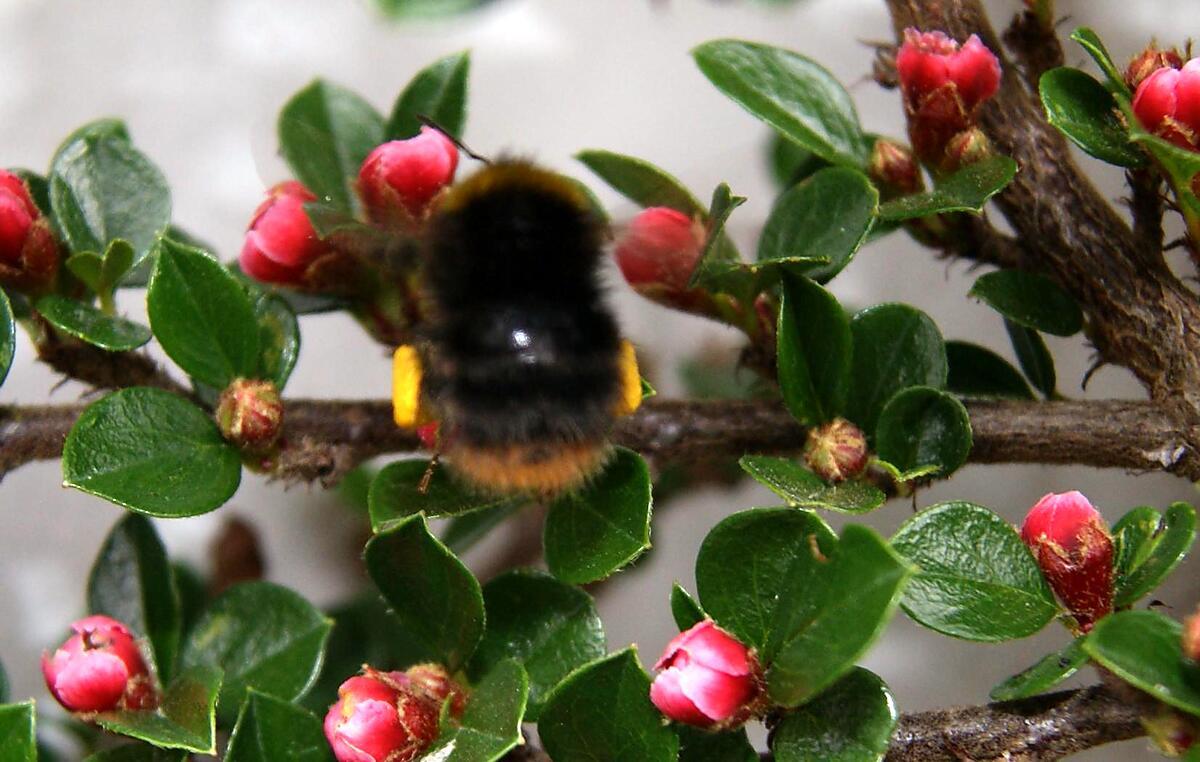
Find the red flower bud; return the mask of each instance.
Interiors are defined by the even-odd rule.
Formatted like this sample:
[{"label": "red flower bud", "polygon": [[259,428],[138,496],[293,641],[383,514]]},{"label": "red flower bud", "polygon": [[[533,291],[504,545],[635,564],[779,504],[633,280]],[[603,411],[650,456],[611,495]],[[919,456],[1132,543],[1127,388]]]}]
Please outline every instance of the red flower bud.
[{"label": "red flower bud", "polygon": [[324,732],[338,762],[410,762],[419,758],[438,736],[440,706],[419,692],[415,692],[406,676],[400,672],[383,673],[365,667],[363,675],[348,678],[339,688],[339,701],[330,707],[324,721]]},{"label": "red flower bud", "polygon": [[226,439],[248,452],[261,453],[273,447],[281,432],[283,416],[283,405],[275,385],[271,381],[237,378],[220,395],[215,414],[218,427]]},{"label": "red flower bud", "polygon": [[920,192],[924,186],[920,171],[912,151],[906,146],[891,140],[880,138],[875,141],[868,167],[868,174],[877,186],[885,200]]},{"label": "red flower bud", "polygon": [[23,180],[15,174],[0,169],[0,282],[20,290],[40,290],[52,282],[58,267],[58,247],[49,225],[34,202]]},{"label": "red flower bud", "polygon": [[1127,67],[1124,77],[1126,83],[1132,91],[1136,91],[1142,82],[1156,71],[1163,68],[1180,69],[1184,63],[1182,58],[1176,49],[1159,49],[1152,43],[1144,51],[1133,58]]},{"label": "red flower bud", "polygon": [[832,421],[810,429],[804,451],[805,461],[809,468],[824,480],[834,483],[841,482],[859,475],[867,468],[869,456],[865,434],[856,426],[844,418],[837,418]]},{"label": "red flower bud", "polygon": [[423,694],[439,708],[448,701],[450,716],[457,719],[461,718],[466,705],[467,696],[462,686],[452,679],[441,664],[427,663],[411,667],[403,673],[410,681],[415,691]]},{"label": "red flower bud", "polygon": [[242,271],[261,282],[296,285],[302,282],[306,270],[311,263],[327,252],[328,247],[319,239],[303,207],[306,202],[317,200],[316,196],[297,181],[285,181],[268,190],[268,197],[256,210],[247,232],[239,260]]},{"label": "red flower bud", "polygon": [[762,694],[760,668],[753,654],[738,640],[706,619],[679,635],[670,642],[654,668],[660,671],[651,685],[650,696],[655,706],[671,720],[700,727],[728,729],[744,723],[756,710],[755,702]]},{"label": "red flower bud", "polygon": [[616,261],[626,281],[643,296],[673,307],[688,299],[688,282],[699,260],[705,242],[706,234],[702,222],[676,210],[665,207],[652,207],[644,210],[633,219],[618,241],[615,250]]},{"label": "red flower bud", "polygon": [[119,709],[151,709],[157,704],[157,693],[152,678],[133,635],[122,623],[102,615],[94,615],[74,622],[70,628],[76,633],[51,654],[44,652],[41,666],[46,683],[56,700],[71,712],[98,712]]},{"label": "red flower bud", "polygon": [[1133,102],[1133,109],[1138,119],[1146,129],[1182,148],[1195,151],[1200,149],[1200,59],[1192,59],[1179,70],[1172,68],[1159,68],[1143,80],[1138,87]]},{"label": "red flower bud", "polygon": [[359,172],[359,192],[371,219],[380,224],[407,228],[413,220],[421,220],[432,201],[453,180],[458,160],[458,151],[454,143],[439,131],[428,127],[422,127],[418,135],[410,139],[390,141],[375,148],[367,157]]},{"label": "red flower bud", "polygon": [[1184,657],[1196,662],[1200,662],[1200,606],[1195,612],[1185,620],[1181,644]]},{"label": "red flower bud", "polygon": [[1107,525],[1100,514],[1080,492],[1045,495],[1029,512],[1022,527],[1022,539],[1031,549],[1048,583],[1075,618],[1082,632],[1089,632],[1094,622],[1111,612],[1113,600],[1113,541]]}]

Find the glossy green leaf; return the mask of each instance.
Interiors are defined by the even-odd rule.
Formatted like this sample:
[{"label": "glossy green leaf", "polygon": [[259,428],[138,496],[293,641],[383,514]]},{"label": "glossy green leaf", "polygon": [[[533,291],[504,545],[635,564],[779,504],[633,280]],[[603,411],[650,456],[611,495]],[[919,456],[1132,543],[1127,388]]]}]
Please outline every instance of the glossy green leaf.
[{"label": "glossy green leaf", "polygon": [[177,749],[161,749],[147,743],[135,742],[92,754],[85,758],[84,762],[187,762],[188,752]]},{"label": "glossy green leaf", "polygon": [[886,752],[893,729],[898,719],[898,711],[892,693],[882,679],[865,668],[855,667],[848,674],[808,703],[785,714],[773,731],[771,748],[776,762],[879,762]]},{"label": "glossy green leaf", "polygon": [[99,293],[103,287],[103,257],[93,252],[87,251],[75,254],[66,259],[65,264],[68,270],[94,292]]},{"label": "glossy green leaf", "polygon": [[417,515],[397,521],[369,541],[364,552],[367,571],[406,630],[452,671],[463,667],[476,648],[484,632],[484,603],[479,583],[467,568],[440,542],[430,534],[423,516]]},{"label": "glossy green leaf", "polygon": [[879,508],[886,500],[886,495],[879,489],[866,481],[849,481],[834,485],[828,484],[798,462],[784,458],[769,456],[745,455],[738,461],[741,468],[792,506],[803,508],[816,508],[851,514],[864,514]]},{"label": "glossy green leaf", "polygon": [[415,136],[421,128],[420,115],[429,118],[451,135],[458,137],[462,136],[466,118],[467,85],[470,67],[470,53],[465,51],[441,58],[418,72],[406,86],[395,102],[386,129],[387,140],[405,139]]},{"label": "glossy green leaf", "polygon": [[297,317],[290,305],[282,297],[264,292],[255,295],[253,302],[259,329],[259,352],[257,377],[272,381],[280,392],[285,386],[298,358],[301,338]]},{"label": "glossy green leaf", "polygon": [[555,689],[542,712],[538,726],[539,734],[547,752],[557,762],[676,762],[679,742],[674,732],[663,722],[662,716],[649,699],[650,680],[638,661],[636,649],[629,648],[578,669]]},{"label": "glossy green leaf", "polygon": [[615,190],[642,207],[666,206],[691,216],[707,214],[707,209],[672,175],[650,163],[634,157],[603,150],[592,150],[580,151],[574,156]]},{"label": "glossy green leaf", "polygon": [[685,725],[679,724],[676,728],[680,741],[679,762],[758,762],[760,756],[750,743],[745,730],[714,733]]},{"label": "glossy green leaf", "polygon": [[181,517],[206,513],[225,503],[237,490],[242,468],[238,451],[224,441],[211,417],[187,400],[164,390],[134,386],[111,394],[90,405],[73,425],[63,449],[63,484],[102,497],[132,510],[154,516]]},{"label": "glossy green leaf", "polygon": [[1058,614],[1059,609],[1034,559],[1012,526],[986,508],[966,502],[946,502],[926,509],[904,523],[892,539],[893,548],[918,566],[919,571],[910,583],[901,605],[907,614],[920,624],[944,634],[969,640],[993,642],[1025,637],[1039,631]]},{"label": "glossy green leaf", "polygon": [[[1186,557],[1195,539],[1196,531],[1196,514],[1192,506],[1178,501],[1170,506],[1161,520],[1130,557],[1126,557],[1125,548],[1120,549],[1114,606],[1120,608],[1129,606],[1159,586]],[[1128,541],[1135,530],[1127,525],[1118,527],[1119,536]],[[1127,565],[1122,565],[1120,561],[1127,561]]]},{"label": "glossy green leaf", "polygon": [[413,20],[434,20],[465,13],[484,7],[494,0],[372,0],[372,5],[394,19],[402,21]]},{"label": "glossy green leaf", "polygon": [[[842,167],[831,167],[818,171],[780,196],[765,225],[759,243],[757,258],[760,264],[771,262],[784,264],[795,260],[798,269],[819,282],[829,281],[847,265],[866,240],[876,216],[879,202],[878,192],[864,174],[858,171]],[[829,264],[811,265],[811,260],[827,260]]]},{"label": "glossy green leaf", "polygon": [[776,131],[771,130],[768,149],[769,159],[772,176],[778,189],[783,192],[806,178],[818,170],[826,167],[830,164],[812,152]]},{"label": "glossy green leaf", "polygon": [[1039,80],[1039,92],[1049,122],[1087,153],[1100,160],[1123,167],[1135,168],[1146,164],[1146,155],[1131,142],[1128,128],[1122,120],[1118,104],[1110,91],[1106,87],[1084,72],[1070,67],[1059,67],[1044,73]]},{"label": "glossy green leaf", "polygon": [[1083,638],[1077,638],[1060,650],[1047,655],[1027,669],[1007,679],[992,689],[989,695],[993,701],[1011,701],[1041,694],[1046,692],[1071,676],[1089,660],[1083,649]]},{"label": "glossy green leaf", "polygon": [[1154,549],[1162,517],[1159,511],[1151,507],[1141,506],[1130,510],[1117,521],[1111,528],[1114,546],[1114,563],[1115,587],[1120,588],[1122,582],[1134,568],[1141,565]]},{"label": "glossy green leaf", "polygon": [[512,500],[490,507],[451,517],[446,523],[440,537],[441,541],[453,552],[460,555],[472,547],[492,530],[523,507],[522,501]]},{"label": "glossy green leaf", "polygon": [[1097,64],[1106,77],[1110,88],[1120,92],[1127,96],[1131,95],[1125,82],[1123,74],[1113,61],[1106,47],[1096,33],[1088,27],[1078,27],[1072,33],[1070,37],[1084,48]]},{"label": "glossy green leaf", "polygon": [[745,197],[733,195],[728,185],[722,182],[714,191],[707,215],[706,236],[698,261],[689,278],[688,287],[703,287],[713,291],[728,293],[742,300],[751,300],[757,292],[756,277],[751,268],[742,263],[738,254],[724,233],[724,228],[732,212],[746,201]]},{"label": "glossy green leaf", "polygon": [[116,239],[110,242],[103,255],[101,269],[101,285],[103,289],[110,291],[117,286],[134,265],[137,258],[135,251],[130,243],[122,239]]},{"label": "glossy green leaf", "polygon": [[145,326],[129,320],[105,314],[91,305],[55,294],[49,294],[36,301],[36,310],[54,327],[89,344],[114,352],[132,350],[149,342],[152,337],[151,330]]},{"label": "glossy green leaf", "polygon": [[787,50],[749,42],[727,39],[703,43],[691,52],[702,73],[721,91],[748,111],[796,143],[831,163],[854,167],[865,164],[867,144],[852,100],[845,89],[830,72],[809,58]]},{"label": "glossy green leaf", "polygon": [[603,472],[582,489],[559,498],[550,505],[544,529],[545,558],[550,571],[565,583],[582,584],[606,578],[630,563],[650,547],[651,483],[648,467],[639,454],[624,448],[617,448],[615,455]]},{"label": "glossy green leaf", "polygon": [[967,410],[960,401],[948,393],[928,387],[909,387],[893,396],[880,413],[875,432],[876,452],[878,456],[906,472],[936,465],[935,473],[944,478],[955,471],[965,463],[972,444],[972,430]]},{"label": "glossy green leaf", "polygon": [[1043,339],[1037,331],[1022,326],[1005,319],[1005,326],[1018,361],[1027,379],[1048,398],[1056,397],[1056,374],[1053,359]]},{"label": "glossy green leaf", "polygon": [[129,514],[119,521],[109,533],[94,562],[88,579],[87,594],[88,611],[94,614],[105,614],[129,626],[136,635],[149,639],[159,679],[167,682],[172,675],[180,641],[182,624],[180,598],[166,551],[152,523],[144,517],[136,514]]},{"label": "glossy green leaf", "polygon": [[153,711],[146,710],[132,711],[122,710],[100,713],[95,718],[96,724],[108,731],[145,741],[159,747],[184,750],[201,754],[216,755],[215,708],[222,681],[221,671],[215,667],[201,666],[183,671],[166,689],[160,707]]},{"label": "glossy green leaf", "polygon": [[529,705],[526,715],[527,721],[535,722],[548,693],[574,669],[606,654],[603,626],[591,597],[586,593],[543,573],[531,570],[515,570],[498,576],[483,587],[487,628],[468,670],[473,681],[486,675],[507,659],[514,659],[523,667],[529,678]]},{"label": "glossy green leaf", "polygon": [[222,265],[206,253],[163,238],[157,249],[157,262],[148,286],[147,309],[153,333],[165,351],[177,365],[194,378],[217,389],[222,389],[235,378],[256,376],[259,366],[259,330],[254,305],[245,287]]},{"label": "glossy green leaf", "polygon": [[422,759],[431,762],[498,762],[509,751],[523,742],[521,728],[530,687],[525,671],[517,661],[507,660],[498,663],[473,689],[459,727],[444,733]]},{"label": "glossy green leaf", "polygon": [[769,664],[766,676],[769,693],[777,703],[793,707],[808,701],[846,674],[879,636],[890,620],[913,569],[872,530],[861,525],[848,525],[829,557],[817,562],[815,585],[795,585],[788,590],[790,600],[782,604],[772,625],[771,639],[764,652]]},{"label": "glossy green leaf", "polygon": [[332,762],[333,758],[329,744],[324,735],[321,720],[313,714],[293,704],[251,689],[241,707],[224,756],[224,762],[273,762],[278,759],[293,762]]},{"label": "glossy green leaf", "polygon": [[680,631],[685,631],[706,618],[706,614],[695,599],[676,581],[672,587],[670,598],[670,606],[673,618]]},{"label": "glossy green leaf", "polygon": [[0,748],[5,762],[36,762],[38,758],[36,746],[36,718],[34,702],[29,701],[24,703],[0,705]]},{"label": "glossy green leaf", "polygon": [[1083,643],[1083,648],[1092,659],[1135,687],[1172,706],[1195,715],[1200,715],[1200,666],[1184,659],[1181,649],[1182,626],[1177,622],[1155,611],[1125,611],[1113,614],[1098,621]]},{"label": "glossy green leaf", "polygon": [[1033,392],[1018,370],[999,355],[984,347],[961,341],[946,341],[946,350],[948,368],[947,389],[956,394],[970,398],[997,398],[1034,399]]},{"label": "glossy green leaf", "polygon": [[807,425],[816,425],[830,420],[844,409],[849,391],[853,346],[849,319],[836,298],[817,284],[804,277],[785,277],[780,302],[777,336],[778,379],[785,403],[795,419]]},{"label": "glossy green leaf", "polygon": [[1060,336],[1072,336],[1083,328],[1083,313],[1074,299],[1049,278],[1039,274],[1015,270],[1001,270],[988,273],[978,278],[971,289],[969,295],[981,299],[1011,322],[1032,329]]},{"label": "glossy green leaf", "polygon": [[721,626],[760,651],[760,658],[768,663],[775,653],[766,649],[774,632],[778,643],[780,624],[789,618],[791,610],[800,604],[799,598],[818,587],[822,564],[837,542],[831,529],[814,513],[789,507],[738,512],[718,523],[706,536],[697,555],[695,570],[698,594],[703,609]]},{"label": "glossy green leaf", "polygon": [[112,240],[123,239],[134,248],[134,265],[148,256],[156,240],[169,226],[171,214],[170,190],[160,170],[129,143],[127,135],[95,130],[83,133],[60,149],[51,166],[50,189],[51,205],[71,252],[104,252]]},{"label": "glossy green leaf", "polygon": [[362,163],[370,151],[384,141],[385,129],[383,119],[372,106],[355,93],[338,85],[317,79],[294,95],[284,106],[279,115],[277,129],[282,155],[298,179],[319,198],[343,210],[355,210],[358,204],[354,186]]},{"label": "glossy green leaf", "polygon": [[936,183],[934,190],[902,197],[881,204],[879,208],[879,219],[886,221],[898,221],[950,212],[960,212],[981,213],[988,200],[1005,188],[1015,176],[1018,166],[1012,159],[1004,156],[994,156],[968,165]]},{"label": "glossy green leaf", "polygon": [[422,512],[431,517],[442,516],[454,516],[517,502],[508,498],[476,492],[460,482],[444,467],[436,467],[424,493],[419,487],[430,463],[426,458],[394,462],[381,469],[372,481],[368,497],[372,527],[375,532],[381,531],[394,521]]},{"label": "glossy green leaf", "polygon": [[183,649],[181,664],[186,668],[202,666],[218,667],[224,670],[225,678],[221,691],[220,714],[223,722],[233,722],[249,688],[287,700],[292,700],[304,695],[318,675],[332,622],[300,595],[286,588],[267,582],[257,581],[238,584],[230,588],[211,604],[191,631]]},{"label": "glossy green leaf", "polygon": [[853,346],[851,378],[852,382],[846,408],[846,416],[860,426],[870,436],[874,434],[877,419],[885,404],[899,391],[911,386],[927,386],[939,389],[946,385],[947,365],[944,341],[937,327],[925,313],[904,304],[886,303],[860,311],[851,320]]},{"label": "glossy green leaf", "polygon": [[5,381],[12,364],[15,352],[16,338],[15,330],[16,326],[12,306],[6,293],[0,288],[0,386]]}]

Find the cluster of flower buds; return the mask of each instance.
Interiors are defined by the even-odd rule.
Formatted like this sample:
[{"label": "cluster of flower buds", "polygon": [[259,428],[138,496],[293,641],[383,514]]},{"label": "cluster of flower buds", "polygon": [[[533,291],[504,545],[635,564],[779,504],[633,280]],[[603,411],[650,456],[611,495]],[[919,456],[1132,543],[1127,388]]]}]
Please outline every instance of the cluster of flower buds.
[{"label": "cluster of flower buds", "polygon": [[1090,631],[1095,622],[1112,611],[1114,591],[1113,570],[1114,544],[1108,525],[1086,497],[1077,491],[1048,495],[1038,501],[1028,513],[1021,530],[1022,539],[1030,548],[1048,583],[1074,618],[1081,634]]},{"label": "cluster of flower buds", "polygon": [[670,720],[698,727],[715,730],[726,730],[738,727],[756,714],[763,696],[761,670],[753,652],[733,636],[720,628],[711,620],[705,619],[679,635],[670,642],[654,668],[659,671],[651,686],[650,697],[655,706]]},{"label": "cluster of flower buds", "polygon": [[420,758],[438,736],[440,719],[444,706],[453,720],[461,718],[467,699],[466,692],[437,664],[422,664],[403,672],[381,672],[365,666],[362,674],[348,679],[338,689],[339,700],[331,706],[324,720],[324,732],[338,762],[408,762]]},{"label": "cluster of flower buds", "polygon": [[1138,119],[1147,130],[1179,147],[1193,151],[1200,151],[1200,57],[1181,65],[1179,55],[1173,51],[1149,51],[1133,61],[1126,73],[1127,81],[1138,81],[1133,102],[1133,110]]},{"label": "cluster of flower buds", "polygon": [[47,686],[57,701],[68,711],[85,714],[121,709],[151,709],[157,706],[159,697],[154,679],[143,657],[137,641],[129,629],[120,622],[103,615],[93,615],[77,621],[70,625],[74,635],[52,653],[43,653],[41,666]]},{"label": "cluster of flower buds", "polygon": [[917,156],[936,172],[950,172],[988,155],[989,149],[986,138],[976,125],[980,107],[997,92],[1002,77],[998,58],[974,34],[961,46],[941,31],[923,32],[906,28],[896,59],[896,66],[908,120],[910,138]]},{"label": "cluster of flower buds", "polygon": [[56,276],[59,260],[58,247],[49,223],[36,205],[24,181],[15,174],[0,169],[0,283],[20,291],[38,292],[48,289]]},{"label": "cluster of flower buds", "polygon": [[249,454],[262,454],[271,450],[281,434],[283,417],[283,404],[274,382],[264,380],[237,378],[220,395],[215,413],[218,428],[226,439]]}]

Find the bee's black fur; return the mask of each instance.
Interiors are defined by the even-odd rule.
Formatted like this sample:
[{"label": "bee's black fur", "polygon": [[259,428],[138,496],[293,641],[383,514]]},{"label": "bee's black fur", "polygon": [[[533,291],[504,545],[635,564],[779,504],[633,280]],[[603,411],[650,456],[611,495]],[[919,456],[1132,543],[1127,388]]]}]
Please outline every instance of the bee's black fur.
[{"label": "bee's black fur", "polygon": [[[515,171],[505,181],[473,194],[433,216],[427,244],[428,282],[434,307],[423,392],[437,411],[450,436],[471,445],[485,447],[535,443],[556,444],[594,441],[606,436],[619,390],[618,360],[619,336],[614,318],[602,300],[597,270],[602,252],[603,230],[565,178],[555,178],[561,187],[545,182],[545,171],[529,168],[532,180]],[[513,169],[500,164],[501,173]],[[496,171],[495,165],[479,172]]]}]

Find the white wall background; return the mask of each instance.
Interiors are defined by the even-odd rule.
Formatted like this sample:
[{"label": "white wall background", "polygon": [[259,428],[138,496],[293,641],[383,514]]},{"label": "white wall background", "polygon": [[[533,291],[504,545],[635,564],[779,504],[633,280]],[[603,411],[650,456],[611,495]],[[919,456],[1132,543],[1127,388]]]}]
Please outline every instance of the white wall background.
[{"label": "white wall background", "polygon": [[[868,81],[872,53],[860,41],[890,38],[889,22],[880,0],[808,0],[786,9],[711,0],[505,0],[473,16],[443,23],[388,24],[360,0],[129,0],[84,3],[63,0],[0,0],[0,165],[43,169],[58,141],[77,125],[105,114],[124,117],[136,141],[165,171],[173,191],[176,220],[232,257],[263,188],[287,175],[275,152],[274,114],[290,94],[318,75],[357,89],[384,111],[415,69],[451,51],[474,50],[467,141],[485,154],[509,147],[586,178],[570,155],[584,147],[606,148],[648,158],[673,172],[704,198],[720,180],[751,199],[734,217],[734,234],[751,242],[773,198],[763,154],[765,129],[712,88],[690,62],[689,48],[711,38],[733,36],[785,45],[820,59],[852,88],[868,130],[903,136],[899,99]],[[102,538],[121,512],[104,501],[60,488],[59,464],[41,462],[8,475],[0,494],[0,651],[17,697],[35,696],[50,708],[36,659],[82,611],[85,574]],[[261,529],[272,580],[294,587],[320,604],[332,603],[356,583],[357,529],[333,497],[307,488],[284,489],[248,475],[233,502],[211,516],[158,524],[173,554],[204,566],[208,541],[224,517],[237,513]],[[773,503],[766,491],[748,486],[732,491],[709,490],[672,503],[656,517],[654,557],[608,587],[600,603],[613,649],[635,641],[651,661],[675,630],[665,601],[673,578],[692,588],[691,563],[702,535],[721,517],[740,508]],[[999,646],[959,643],[922,631],[900,616],[865,663],[890,682],[904,710],[983,701],[989,686],[1067,640],[1053,629],[1029,641]],[[987,308],[964,299],[972,278],[963,265],[946,266],[898,235],[864,251],[835,285],[840,297],[854,304],[903,299],[928,310],[950,338],[972,337],[1008,355],[1000,321]],[[960,497],[991,506],[1015,522],[1044,492],[1080,488],[1113,520],[1131,506],[1194,498],[1190,484],[1162,475],[1137,476],[1081,468],[969,467],[953,480],[919,496],[920,505]],[[304,318],[304,345],[289,393],[298,396],[378,397],[387,394],[389,367],[383,352],[340,316]],[[1192,0],[1059,0],[1069,23],[1095,26],[1122,62],[1154,35],[1171,44],[1198,30],[1180,24],[1196,17]],[[709,341],[734,341],[728,332],[638,301],[612,276],[614,298],[627,335],[661,358],[664,371]],[[1141,396],[1125,372],[1106,367],[1083,395],[1077,387],[1090,358],[1079,338],[1052,341],[1064,393],[1090,397]],[[0,404],[74,401],[83,390],[69,383],[46,397],[57,377],[33,362],[31,347],[23,342]],[[1200,591],[1194,560],[1160,596],[1179,617],[1194,606]],[[1082,756],[1090,760],[1152,759],[1141,740]],[[898,500],[870,519],[888,533],[912,511]],[[1120,174],[1086,159],[1110,197],[1121,195]],[[596,183],[602,198],[619,217],[632,208]],[[132,317],[144,316],[139,292],[120,302]],[[993,11],[1006,15],[1021,3],[994,0]],[[659,390],[678,393],[679,385],[663,372]],[[1067,62],[1083,65],[1084,54],[1071,47]]]}]

